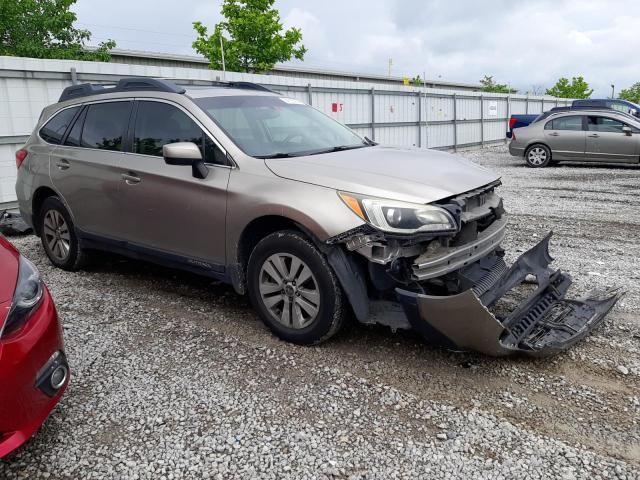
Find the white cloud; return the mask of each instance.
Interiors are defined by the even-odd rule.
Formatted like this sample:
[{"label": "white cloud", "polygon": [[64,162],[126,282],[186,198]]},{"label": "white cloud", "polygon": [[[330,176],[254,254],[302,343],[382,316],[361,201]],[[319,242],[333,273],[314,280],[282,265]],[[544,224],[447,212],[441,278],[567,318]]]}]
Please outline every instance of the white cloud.
[{"label": "white cloud", "polygon": [[[393,74],[410,76],[427,71],[427,77],[439,77],[454,81],[476,82],[486,74],[494,75],[496,79],[525,91],[535,85],[551,86],[560,76],[569,77],[583,75],[596,89],[596,94],[607,95],[613,82],[618,90],[640,80],[636,59],[640,44],[637,28],[640,23],[640,2],[636,0],[487,0],[483,1],[401,0],[326,0],[322,1],[276,0],[285,26],[302,27],[304,44],[309,50],[305,63],[313,67],[386,73],[389,57],[393,58]],[[116,39],[121,47],[192,54],[190,46],[193,36],[191,22],[199,19],[211,25],[219,18],[220,0],[182,0],[178,14],[174,7],[160,8],[161,3],[150,0],[112,0],[108,8],[97,8],[94,2],[80,0],[75,8],[81,21],[99,37]],[[90,24],[113,25],[112,29],[95,27]],[[153,34],[149,30],[166,33]]]}]

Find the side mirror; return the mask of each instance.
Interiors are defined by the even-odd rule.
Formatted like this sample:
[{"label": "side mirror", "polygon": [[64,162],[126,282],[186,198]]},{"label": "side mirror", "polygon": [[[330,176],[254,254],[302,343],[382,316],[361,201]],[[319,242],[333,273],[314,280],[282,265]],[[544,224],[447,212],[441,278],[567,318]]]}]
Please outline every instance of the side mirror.
[{"label": "side mirror", "polygon": [[177,142],[164,145],[163,148],[163,156],[165,161],[168,165],[185,166],[192,166],[193,177],[203,179],[207,177],[209,170],[203,162],[200,150],[193,142]]},{"label": "side mirror", "polygon": [[628,126],[623,126],[622,129],[622,131],[625,135],[630,136],[632,135],[632,129]]}]

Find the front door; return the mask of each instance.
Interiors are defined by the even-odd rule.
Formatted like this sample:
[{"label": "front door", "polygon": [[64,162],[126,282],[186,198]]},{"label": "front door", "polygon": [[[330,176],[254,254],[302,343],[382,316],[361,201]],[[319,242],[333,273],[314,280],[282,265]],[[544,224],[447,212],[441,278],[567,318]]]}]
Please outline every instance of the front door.
[{"label": "front door", "polygon": [[571,115],[556,118],[549,121],[544,125],[545,140],[552,152],[552,158],[555,160],[582,160],[585,152],[585,132],[583,128],[583,116],[579,115]]},{"label": "front door", "polygon": [[[226,192],[231,168],[225,154],[193,117],[177,105],[165,101],[139,100],[134,112],[132,153],[124,154],[121,166],[120,196],[121,210],[127,233],[128,247],[161,257],[168,262],[185,264],[194,268],[219,273],[223,272],[226,260],[225,249]],[[166,165],[162,155],[162,145],[175,142],[192,142],[198,145],[209,168],[209,173],[206,179],[195,178],[189,166]]]},{"label": "front door", "polygon": [[[638,163],[640,153],[639,149],[640,139],[637,137],[640,132],[637,128],[632,127],[617,119],[605,116],[589,116],[587,119],[587,142],[586,155],[591,159],[595,161],[608,162],[606,161],[620,162]],[[621,129],[626,126],[632,129],[632,134],[629,135]]]}]

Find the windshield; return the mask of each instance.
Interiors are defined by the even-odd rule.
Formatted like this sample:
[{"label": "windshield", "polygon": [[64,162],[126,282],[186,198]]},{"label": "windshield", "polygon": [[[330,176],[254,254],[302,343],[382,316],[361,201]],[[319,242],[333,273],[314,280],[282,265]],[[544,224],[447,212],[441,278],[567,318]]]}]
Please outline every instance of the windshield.
[{"label": "windshield", "polygon": [[315,109],[295,99],[283,97],[253,95],[255,96],[235,96],[213,97],[194,99],[195,103],[214,121],[220,126],[239,148],[249,155],[264,158],[271,158],[297,156],[364,147],[370,144],[346,127]]}]

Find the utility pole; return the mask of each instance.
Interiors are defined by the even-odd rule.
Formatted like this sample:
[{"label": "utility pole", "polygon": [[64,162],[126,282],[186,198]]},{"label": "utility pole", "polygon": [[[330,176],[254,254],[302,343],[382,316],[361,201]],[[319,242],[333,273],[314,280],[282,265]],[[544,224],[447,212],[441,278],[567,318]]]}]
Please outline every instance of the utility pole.
[{"label": "utility pole", "polygon": [[223,80],[225,80],[226,67],[225,66],[225,60],[224,51],[223,40],[222,29],[220,32],[220,41],[221,53],[223,76]]},{"label": "utility pole", "polygon": [[391,77],[392,64],[393,64],[392,58],[389,58],[388,63],[388,76]]}]

